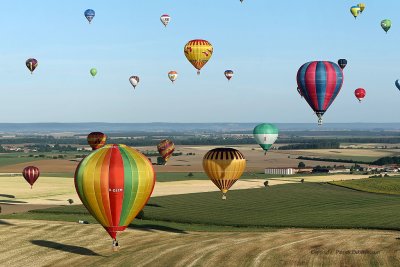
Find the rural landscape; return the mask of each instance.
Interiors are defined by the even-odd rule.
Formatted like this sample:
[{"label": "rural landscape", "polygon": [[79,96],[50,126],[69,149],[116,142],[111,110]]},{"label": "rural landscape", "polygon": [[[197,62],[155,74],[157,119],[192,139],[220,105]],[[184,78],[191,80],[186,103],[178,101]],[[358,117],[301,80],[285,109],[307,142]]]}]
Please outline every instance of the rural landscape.
[{"label": "rural landscape", "polygon": [[[91,152],[83,132],[61,132],[48,123],[48,131],[34,134],[30,132],[20,133],[7,132],[1,135],[0,198],[0,224],[2,244],[0,260],[8,265],[44,265],[131,266],[130,254],[138,258],[134,266],[241,266],[290,265],[395,266],[398,261],[399,219],[400,213],[399,132],[380,125],[367,125],[362,129],[342,130],[338,127],[352,127],[351,125],[329,126],[331,130],[305,130],[308,125],[281,125],[280,139],[266,155],[251,137],[251,130],[247,124],[224,125],[224,130],[200,130],[202,125],[175,125],[175,132],[168,129],[171,125],[166,125],[164,131],[156,133],[135,130],[136,125],[125,125],[133,130],[110,131],[108,142],[131,144],[150,158],[157,176],[154,191],[146,206],[119,239],[121,249],[116,253],[111,250],[107,235],[82,204],[75,191],[74,172],[80,160]],[[201,164],[204,154],[222,140],[226,145],[239,149],[246,157],[247,167],[241,178],[229,190],[227,200],[222,200],[218,189],[204,173]],[[175,152],[166,165],[157,163],[159,155],[155,146],[164,138],[175,140]],[[20,171],[31,164],[41,169],[40,177],[30,190]],[[268,169],[283,169],[294,168],[297,173],[289,175],[265,174]],[[316,148],[315,144],[331,146],[334,148]],[[110,123],[109,129],[118,128]],[[212,129],[216,124],[209,124],[208,128]],[[367,130],[376,127],[381,129]]]}]

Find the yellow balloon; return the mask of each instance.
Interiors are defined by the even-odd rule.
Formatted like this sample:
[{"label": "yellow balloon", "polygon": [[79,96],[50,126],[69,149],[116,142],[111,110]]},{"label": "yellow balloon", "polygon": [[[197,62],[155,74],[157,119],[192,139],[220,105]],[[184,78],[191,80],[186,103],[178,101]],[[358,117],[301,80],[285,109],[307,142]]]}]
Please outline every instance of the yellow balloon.
[{"label": "yellow balloon", "polygon": [[191,64],[198,70],[197,73],[200,74],[200,71],[202,67],[206,64],[211,57],[213,53],[213,47],[208,41],[204,40],[196,39],[197,40],[192,40],[187,43],[184,48],[184,52],[186,57]]},{"label": "yellow balloon", "polygon": [[353,18],[355,18],[360,14],[361,10],[359,6],[352,6],[350,9],[351,14],[355,17]]},{"label": "yellow balloon", "polygon": [[364,10],[366,6],[364,3],[360,3],[357,5],[360,9],[361,14]]},{"label": "yellow balloon", "polygon": [[239,151],[235,149],[229,148],[216,148],[207,152],[203,158],[203,168],[210,179],[221,191],[223,194],[222,199],[226,199],[226,193],[230,188],[242,175],[246,167],[246,160],[243,154]]}]

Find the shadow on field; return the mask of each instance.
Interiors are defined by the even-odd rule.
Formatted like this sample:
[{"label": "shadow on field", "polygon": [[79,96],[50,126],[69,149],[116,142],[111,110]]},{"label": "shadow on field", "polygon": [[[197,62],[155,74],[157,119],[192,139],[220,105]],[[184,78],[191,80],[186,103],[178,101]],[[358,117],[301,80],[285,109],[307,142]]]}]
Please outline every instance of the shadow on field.
[{"label": "shadow on field", "polygon": [[155,231],[162,231],[166,232],[183,234],[187,234],[187,232],[183,230],[166,226],[150,224],[136,225],[132,225],[132,224],[127,227],[129,228],[137,230],[148,231],[152,232]]},{"label": "shadow on field", "polygon": [[4,203],[27,203],[29,202],[21,201],[7,200],[0,200],[0,204],[2,203],[6,204]]},{"label": "shadow on field", "polygon": [[15,225],[8,222],[1,220],[0,221],[0,225],[12,226]]},{"label": "shadow on field", "polygon": [[15,196],[14,195],[4,194],[0,194],[0,197],[11,198],[15,198]]},{"label": "shadow on field", "polygon": [[35,245],[48,248],[71,253],[80,255],[91,256],[103,256],[95,252],[89,249],[77,246],[67,245],[51,241],[43,240],[31,240],[30,242]]},{"label": "shadow on field", "polygon": [[157,207],[163,207],[157,204],[152,204],[148,203],[144,206]]}]

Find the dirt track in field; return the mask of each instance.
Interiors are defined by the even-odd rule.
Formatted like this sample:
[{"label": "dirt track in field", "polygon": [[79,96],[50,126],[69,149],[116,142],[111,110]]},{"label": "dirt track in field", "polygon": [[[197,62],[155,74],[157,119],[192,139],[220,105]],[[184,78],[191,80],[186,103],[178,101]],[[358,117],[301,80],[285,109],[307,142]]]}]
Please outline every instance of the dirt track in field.
[{"label": "dirt track in field", "polygon": [[118,252],[111,252],[111,240],[104,230],[98,225],[82,225],[74,223],[37,221],[0,220],[0,263],[5,266],[149,266],[153,267],[162,266],[222,266],[354,266],[399,266],[400,262],[399,242],[396,238],[400,236],[399,232],[389,231],[365,230],[325,230],[285,229],[272,232],[184,232],[176,233],[176,229],[154,230],[150,224],[146,230],[128,229],[118,237],[122,249]]}]

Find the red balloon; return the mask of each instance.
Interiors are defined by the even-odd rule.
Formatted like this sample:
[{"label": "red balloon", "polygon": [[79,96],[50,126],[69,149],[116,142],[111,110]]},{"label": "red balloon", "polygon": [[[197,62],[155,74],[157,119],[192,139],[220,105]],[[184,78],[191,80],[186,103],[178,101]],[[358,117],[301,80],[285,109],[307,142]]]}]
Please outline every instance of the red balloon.
[{"label": "red balloon", "polygon": [[38,168],[34,166],[29,166],[25,167],[22,173],[22,174],[24,178],[31,186],[31,188],[38,178],[40,174],[40,172]]},{"label": "red balloon", "polygon": [[357,88],[359,89],[356,89],[354,93],[356,97],[359,101],[360,103],[365,96],[366,96],[366,92],[365,89],[361,88]]},{"label": "red balloon", "polygon": [[106,144],[107,137],[104,133],[100,132],[91,132],[87,137],[88,144],[91,146],[92,150],[94,150],[98,149],[102,147]]}]

